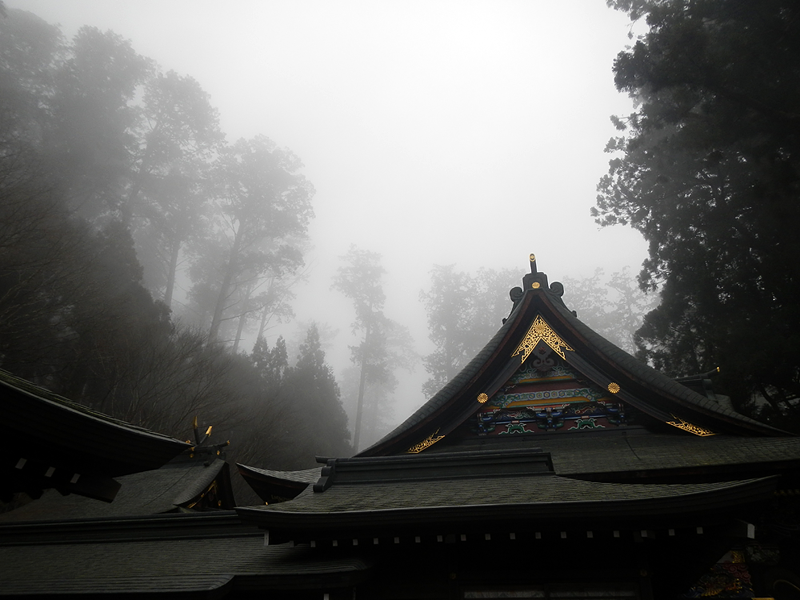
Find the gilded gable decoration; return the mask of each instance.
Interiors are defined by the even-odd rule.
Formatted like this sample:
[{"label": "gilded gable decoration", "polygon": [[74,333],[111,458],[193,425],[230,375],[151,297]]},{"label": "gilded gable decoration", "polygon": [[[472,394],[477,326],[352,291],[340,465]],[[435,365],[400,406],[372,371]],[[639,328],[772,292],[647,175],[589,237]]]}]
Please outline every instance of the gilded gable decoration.
[{"label": "gilded gable decoration", "polygon": [[565,350],[570,351],[574,351],[561,337],[556,334],[542,317],[541,315],[537,315],[534,320],[530,328],[520,344],[511,356],[516,356],[522,353],[521,363],[525,361],[540,341],[543,341],[559,355],[563,359],[565,359]]}]

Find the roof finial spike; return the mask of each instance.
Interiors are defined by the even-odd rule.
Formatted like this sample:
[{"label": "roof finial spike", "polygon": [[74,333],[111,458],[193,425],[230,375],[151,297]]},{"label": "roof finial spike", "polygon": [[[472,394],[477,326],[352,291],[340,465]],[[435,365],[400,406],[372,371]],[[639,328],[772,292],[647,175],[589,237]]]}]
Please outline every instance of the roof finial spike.
[{"label": "roof finial spike", "polygon": [[537,273],[536,260],[535,254],[531,253],[529,256],[531,273],[535,274]]}]

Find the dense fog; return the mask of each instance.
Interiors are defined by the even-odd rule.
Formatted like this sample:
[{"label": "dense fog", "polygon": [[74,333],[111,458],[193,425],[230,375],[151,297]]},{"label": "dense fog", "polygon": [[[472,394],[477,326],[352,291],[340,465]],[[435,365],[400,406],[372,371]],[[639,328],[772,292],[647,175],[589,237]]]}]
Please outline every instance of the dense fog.
[{"label": "dense fog", "polygon": [[[126,175],[79,171],[87,165],[59,162],[70,212],[108,238],[128,236],[107,229],[112,222],[129,231],[145,289],[168,306],[171,322],[200,333],[227,352],[251,359],[267,370],[295,368],[299,354],[323,386],[338,385],[351,436],[355,433],[356,396],[367,387],[361,449],[407,417],[489,338],[509,308],[508,292],[528,270],[529,253],[536,253],[539,269],[566,285],[565,301],[602,332],[629,336],[653,301],[638,294],[635,279],[647,248],[637,232],[621,226],[600,228],[590,215],[599,179],[608,171],[607,141],[616,133],[610,117],[632,111],[631,100],[615,90],[611,67],[615,56],[631,43],[629,19],[598,0],[550,2],[208,2],[202,1],[8,0],[6,22],[27,11],[61,32],[61,62],[40,101],[61,120],[49,139],[71,146],[63,155],[74,158],[77,138],[94,143],[85,130],[108,125],[128,140],[118,146],[127,154],[106,168],[126,169]],[[126,121],[86,108],[96,92],[58,79],[83,68],[86,59],[112,59],[105,72],[124,78]],[[452,326],[473,336],[460,342],[464,356],[439,357],[434,321]],[[361,376],[368,336],[384,345],[374,348],[384,365],[365,382]],[[170,102],[186,102],[183,121],[169,116]],[[247,205],[255,189],[272,199],[267,205]],[[110,202],[102,177],[114,178],[116,204]],[[157,146],[151,141],[171,127],[169,141]],[[121,54],[101,57],[101,41]],[[177,219],[182,207],[205,206]],[[281,416],[263,416],[265,428]],[[171,219],[186,225],[179,236]],[[32,369],[41,384],[48,378]]]}]

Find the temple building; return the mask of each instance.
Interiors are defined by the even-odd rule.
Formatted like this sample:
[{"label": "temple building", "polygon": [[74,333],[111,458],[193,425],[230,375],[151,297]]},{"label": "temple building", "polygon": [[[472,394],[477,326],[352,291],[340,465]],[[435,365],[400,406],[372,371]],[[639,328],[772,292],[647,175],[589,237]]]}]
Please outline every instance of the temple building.
[{"label": "temple building", "polygon": [[531,256],[530,271],[511,293],[511,311],[497,333],[459,375],[382,440],[353,457],[319,457],[320,468],[282,473],[239,464],[239,471],[265,504],[226,510],[120,517],[0,522],[0,598],[34,594],[56,597],[86,591],[98,596],[362,599],[540,598],[625,599],[800,597],[800,438],[737,413],[703,376],[676,381],[638,361],[583,324],[562,301],[563,285],[549,281]]}]

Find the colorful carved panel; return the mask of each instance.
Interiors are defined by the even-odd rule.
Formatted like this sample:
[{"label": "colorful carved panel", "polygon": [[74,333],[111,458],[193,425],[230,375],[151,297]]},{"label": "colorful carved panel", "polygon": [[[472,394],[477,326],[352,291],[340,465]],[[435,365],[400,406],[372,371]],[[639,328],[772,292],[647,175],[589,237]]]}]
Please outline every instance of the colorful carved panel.
[{"label": "colorful carved panel", "polygon": [[748,566],[744,558],[744,552],[734,550],[729,552],[703,576],[690,590],[683,594],[683,598],[698,598],[702,597],[723,598],[754,598],[754,593]]},{"label": "colorful carved panel", "polygon": [[631,418],[624,405],[611,393],[581,378],[563,361],[552,355],[546,361],[544,355],[525,362],[504,388],[483,404],[471,421],[470,428],[473,433],[482,436],[532,434],[550,432],[583,431],[616,428],[630,424]]}]

